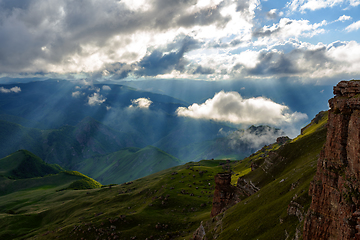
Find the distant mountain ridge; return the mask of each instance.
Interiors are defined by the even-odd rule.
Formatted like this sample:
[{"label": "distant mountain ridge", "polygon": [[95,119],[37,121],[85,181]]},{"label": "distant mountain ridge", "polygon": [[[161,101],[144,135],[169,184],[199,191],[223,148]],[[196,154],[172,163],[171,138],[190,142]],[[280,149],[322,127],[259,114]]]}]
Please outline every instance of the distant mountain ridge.
[{"label": "distant mountain ridge", "polygon": [[141,178],[146,176],[181,164],[180,160],[153,146],[148,146],[142,149],[138,148],[124,148],[119,151],[105,155],[92,157],[81,162],[74,166],[74,169],[92,177],[103,184],[122,183]]},{"label": "distant mountain ridge", "polygon": [[40,158],[34,154],[26,150],[19,150],[0,160],[0,196],[10,194],[19,191],[24,191],[28,189],[47,188],[56,188],[62,186],[67,189],[88,189],[101,187],[101,184],[90,178],[89,177],[74,171],[67,171],[58,165],[56,164],[47,164]]},{"label": "distant mountain ridge", "polygon": [[52,164],[47,164],[41,159],[37,156],[30,152],[26,150],[18,150],[18,151],[4,158],[0,159],[0,175],[8,178],[15,179],[20,179],[38,177],[42,177],[49,174],[55,174],[65,170],[58,165]]},{"label": "distant mountain ridge", "polygon": [[[236,129],[217,122],[178,117],[175,112],[178,107],[185,107],[189,104],[181,100],[164,95],[141,91],[126,86],[106,84],[93,84],[87,85],[83,82],[73,81],[49,80],[40,82],[33,82],[20,84],[0,85],[6,88],[17,86],[22,90],[16,93],[0,94],[0,120],[18,124],[10,134],[5,133],[1,138],[5,141],[10,140],[13,145],[8,147],[4,154],[9,154],[19,149],[19,145],[23,144],[25,148],[41,156],[46,162],[50,158],[60,158],[53,162],[68,164],[74,156],[86,155],[85,159],[92,156],[91,151],[103,154],[111,153],[107,150],[117,151],[123,147],[142,147],[153,145],[179,158],[179,148],[193,143],[206,141],[216,138],[221,128],[227,131]],[[63,141],[65,146],[72,138],[72,127],[77,128],[75,146],[77,142],[83,144],[82,149],[88,144],[89,148],[85,151],[63,151],[69,147],[61,146]],[[105,139],[107,143],[102,145],[100,140],[104,135],[88,139],[86,134],[90,134],[90,124],[92,133],[97,129],[111,135],[111,131],[121,138],[113,138],[115,144]],[[56,148],[48,148],[49,143],[56,142],[56,138],[62,139]],[[138,106],[135,100],[148,101],[148,106]],[[44,146],[33,146],[32,142],[40,143],[44,140]],[[94,119],[100,123],[90,122],[85,119]],[[107,147],[119,144],[119,148]],[[42,139],[48,132],[49,138]],[[55,152],[59,147],[63,150]],[[28,134],[29,130],[35,134]],[[95,147],[96,140],[99,146]],[[28,139],[24,143],[23,138]],[[106,127],[113,130],[108,131]],[[44,156],[42,152],[47,152]],[[85,153],[89,150],[89,154]]]},{"label": "distant mountain ridge", "polygon": [[32,128],[25,128],[20,125],[0,120],[0,139],[4,144],[0,145],[1,153],[0,157],[3,157],[20,148],[26,148],[42,158],[49,163],[55,163],[67,168],[71,167],[74,163],[94,155],[111,153],[125,147],[144,145],[141,140],[129,134],[118,132],[89,117],[87,117],[76,126],[64,126],[58,129],[43,130]]}]

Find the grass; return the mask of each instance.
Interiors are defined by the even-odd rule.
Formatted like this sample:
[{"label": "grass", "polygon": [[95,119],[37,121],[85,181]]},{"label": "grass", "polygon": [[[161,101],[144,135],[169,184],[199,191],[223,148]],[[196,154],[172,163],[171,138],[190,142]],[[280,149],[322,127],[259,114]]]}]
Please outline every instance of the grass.
[{"label": "grass", "polygon": [[4,158],[0,159],[0,175],[13,179],[20,179],[38,177],[42,177],[48,174],[54,174],[64,170],[59,166],[55,164],[47,164],[41,159],[37,156],[30,152],[26,150],[19,150],[14,153]]},{"label": "grass", "polygon": [[311,203],[311,198],[308,194],[309,185],[316,171],[316,165],[318,157],[326,138],[326,128],[323,127],[325,121],[321,120],[311,126],[304,135],[283,146],[268,146],[240,162],[235,163],[233,167],[234,173],[240,175],[232,177],[232,184],[236,182],[237,177],[240,176],[249,169],[251,163],[258,163],[256,170],[251,171],[243,176],[247,181],[251,181],[261,189],[250,197],[244,197],[242,201],[219,216],[204,222],[207,239],[293,239],[297,229],[302,230],[302,224],[297,217],[288,214],[287,209],[292,200],[302,206],[301,213],[305,214]]},{"label": "grass", "polygon": [[[95,239],[102,233],[102,237],[113,235],[117,235],[122,239],[128,239],[136,235],[138,239],[144,239],[151,236],[156,239],[181,238],[192,235],[193,231],[197,228],[200,222],[208,217],[210,213],[214,187],[214,175],[222,171],[225,161],[202,161],[175,167],[129,183],[99,189],[81,190],[76,191],[70,190],[57,191],[62,187],[43,189],[33,189],[14,193],[0,197],[0,239],[19,239],[28,238],[45,239],[64,238],[78,239],[82,238]],[[8,214],[9,210],[13,210],[16,214]],[[42,200],[39,199],[41,191],[43,193]],[[71,177],[81,177],[76,174]]]},{"label": "grass", "polygon": [[298,141],[297,140],[313,133],[321,128],[323,128],[326,124],[328,120],[328,113],[327,111],[325,112],[321,112],[318,119],[317,118],[315,122],[314,119],[312,122],[305,127],[303,133],[294,139],[293,138],[292,142]]},{"label": "grass", "polygon": [[[320,121],[307,129],[308,133],[282,146],[276,144],[267,146],[242,161],[231,161],[219,160],[192,162],[178,166],[130,182],[96,189],[76,190],[64,190],[72,183],[54,184],[49,183],[14,192],[0,197],[0,239],[109,239],[189,239],[202,220],[208,239],[277,239],[294,238],[297,229],[301,228],[302,224],[296,216],[288,215],[287,209],[292,200],[301,205],[304,215],[310,204],[311,198],[308,194],[309,185],[316,171],[316,161],[326,137],[326,129],[322,127],[324,122]],[[241,175],[261,189],[252,196],[245,198],[239,203],[212,219],[210,215],[214,189],[214,175],[229,168],[234,172],[232,183]],[[80,179],[82,175],[76,172],[59,173],[59,175]],[[251,172],[251,164],[255,166],[255,170]],[[49,179],[58,175],[49,176]]]}]

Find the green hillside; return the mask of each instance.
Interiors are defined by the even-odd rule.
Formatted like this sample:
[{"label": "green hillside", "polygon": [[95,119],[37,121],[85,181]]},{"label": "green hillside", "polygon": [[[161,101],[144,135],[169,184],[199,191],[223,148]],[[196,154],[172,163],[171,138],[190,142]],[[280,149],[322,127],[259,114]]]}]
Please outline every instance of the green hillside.
[{"label": "green hillside", "polygon": [[[78,191],[69,190],[69,184],[57,188],[31,189],[11,193],[0,197],[0,239],[147,239],[190,239],[201,222],[208,239],[292,239],[301,233],[303,219],[311,201],[308,195],[309,184],[315,174],[317,159],[326,137],[326,126],[322,120],[317,123],[312,122],[303,132],[304,136],[284,145],[272,144],[262,149],[241,161],[202,161],[174,167],[137,180],[119,185]],[[216,217],[210,218],[214,188],[214,176],[218,173],[232,169],[234,184],[240,176],[261,189],[250,197],[242,197],[242,201]],[[131,148],[126,150],[129,156],[142,150]],[[115,154],[107,159],[110,167],[112,163],[111,158],[117,159]],[[97,162],[93,159],[88,159],[95,169]]]},{"label": "green hillside", "polygon": [[[324,127],[327,119],[327,113],[321,114],[320,121],[312,121],[308,126],[304,128],[303,134],[294,141],[281,146],[275,144],[264,148],[251,156],[236,164],[233,168],[234,173],[233,178],[233,183],[235,184],[239,176],[247,172],[249,173],[242,177],[248,182],[252,182],[257,187],[261,189],[250,197],[243,197],[242,201],[222,214],[218,215],[215,221],[211,219],[203,223],[206,233],[207,239],[292,239],[302,231],[302,226],[304,217],[311,202],[311,198],[308,194],[309,185],[315,175],[317,160],[323,145],[326,139],[326,128]],[[251,164],[257,166],[255,170],[251,171]],[[221,229],[217,228],[219,224],[223,225]],[[289,208],[295,210],[289,212]]]},{"label": "green hillside", "polygon": [[47,164],[41,159],[37,156],[30,152],[26,150],[18,150],[18,151],[4,158],[0,159],[0,175],[12,179],[22,179],[27,178],[42,177],[49,174],[55,174],[65,170],[59,166],[54,164]]},{"label": "green hillside", "polygon": [[214,175],[224,170],[224,161],[202,161],[198,163],[189,163],[185,165],[179,166],[124,184],[96,189],[74,191],[57,188],[39,190],[35,189],[0,196],[0,239],[22,239],[26,238],[33,239],[89,239],[108,239],[116,236],[120,239],[144,239],[148,238],[159,239],[167,239],[182,238],[191,235],[201,221],[207,218],[211,209],[214,186]]},{"label": "green hillside", "polygon": [[107,155],[89,158],[73,167],[78,171],[83,173],[97,180],[103,184],[122,183],[143,177],[180,164],[180,160],[153,146],[148,146],[142,149],[138,148],[125,148],[119,151]]},{"label": "green hillside", "polygon": [[42,189],[62,187],[61,189],[72,189],[76,190],[81,189],[101,188],[101,184],[85,175],[75,171],[67,171],[55,164],[48,164],[32,153],[26,150],[20,150],[0,160],[0,196],[20,191],[32,189]]}]

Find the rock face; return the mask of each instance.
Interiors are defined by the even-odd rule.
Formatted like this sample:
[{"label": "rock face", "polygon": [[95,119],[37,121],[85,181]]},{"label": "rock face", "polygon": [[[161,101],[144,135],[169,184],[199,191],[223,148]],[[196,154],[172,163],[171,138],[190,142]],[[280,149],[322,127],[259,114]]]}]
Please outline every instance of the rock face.
[{"label": "rock face", "polygon": [[215,185],[216,183],[214,194],[212,211],[211,212],[211,217],[213,217],[224,211],[235,204],[239,202],[240,200],[238,196],[238,191],[236,187],[231,185],[231,173],[220,173],[215,176]]},{"label": "rock face", "polygon": [[254,194],[255,193],[260,190],[260,189],[255,186],[251,181],[248,182],[245,178],[241,177],[239,177],[237,183],[237,190],[242,194],[240,195],[246,196],[250,196]]},{"label": "rock face", "polygon": [[193,240],[207,240],[206,235],[205,237],[206,233],[205,230],[203,226],[203,222],[201,222],[200,227],[194,232],[193,236]]},{"label": "rock face", "polygon": [[330,109],[329,112],[327,137],[325,145],[320,155],[317,166],[317,172],[310,186],[309,193],[312,197],[312,202],[306,217],[304,224],[303,239],[335,239],[339,240],[344,239],[360,239],[360,194],[359,190],[360,182],[360,95],[360,81],[343,81],[333,88],[335,97],[329,100]]}]

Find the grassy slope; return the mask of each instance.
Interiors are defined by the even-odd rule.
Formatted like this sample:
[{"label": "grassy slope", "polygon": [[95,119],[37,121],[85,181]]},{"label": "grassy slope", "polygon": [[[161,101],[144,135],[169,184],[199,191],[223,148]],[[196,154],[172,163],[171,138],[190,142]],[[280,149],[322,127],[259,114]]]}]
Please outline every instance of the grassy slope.
[{"label": "grassy slope", "polygon": [[[288,235],[290,240],[295,236],[296,228],[302,229],[301,224],[296,216],[288,216],[287,211],[289,203],[293,201],[299,204],[303,207],[302,212],[306,213],[312,199],[308,195],[308,191],[309,185],[316,171],[316,165],[319,154],[326,138],[326,130],[322,121],[316,124],[311,123],[304,133],[304,135],[291,143],[279,148],[275,145],[268,148],[274,148],[260,151],[239,163],[233,169],[235,173],[241,175],[249,170],[251,163],[256,162],[261,166],[254,171],[250,172],[243,177],[261,188],[257,193],[249,197],[243,199],[243,201],[231,208],[217,218],[222,220],[214,222],[210,220],[205,223],[208,239],[212,239],[215,235],[219,239],[285,239]],[[277,148],[278,156],[272,160],[270,165],[263,160],[269,152]],[[215,226],[221,224],[222,231]],[[232,182],[235,183],[235,176]]]},{"label": "grassy slope", "polygon": [[26,150],[19,150],[14,153],[4,158],[0,159],[0,175],[4,176],[8,178],[17,179],[29,178],[38,177],[42,177],[49,174],[55,174],[65,170],[59,166],[54,164],[47,164],[41,159],[37,156],[30,152]]},{"label": "grassy slope", "polygon": [[94,180],[76,171],[67,171],[55,164],[47,164],[37,156],[26,150],[20,150],[0,160],[0,196],[10,194],[18,191],[22,191],[32,189],[54,188],[66,184],[70,185],[63,189],[85,189],[100,188],[101,184]]},{"label": "grassy slope", "polygon": [[122,183],[143,177],[162,170],[179,165],[181,161],[157,148],[150,146],[143,148],[125,148],[117,152],[102,156],[90,158],[83,161],[73,168],[80,172],[81,172],[99,181],[104,184],[117,183]]},{"label": "grassy slope", "polygon": [[[213,193],[214,175],[224,170],[220,165],[220,161],[203,161],[175,167],[137,180],[131,183],[98,189],[74,191],[68,190],[58,192],[53,189],[43,189],[41,193],[38,189],[19,192],[0,197],[0,239],[21,239],[25,238],[44,239],[53,239],[57,237],[61,239],[94,239],[98,237],[105,238],[117,236],[121,239],[129,239],[136,236],[136,239],[152,238],[157,239],[188,239],[203,220],[210,240],[217,234],[217,239],[285,239],[287,233],[292,238],[295,234],[296,228],[301,225],[296,216],[288,216],[287,207],[291,200],[295,201],[304,207],[303,212],[308,208],[311,200],[307,193],[309,184],[312,179],[316,169],[316,161],[326,135],[326,129],[321,127],[315,127],[317,130],[283,147],[273,145],[240,162],[232,162],[232,168],[237,177],[246,174],[244,177],[260,186],[262,190],[244,200],[213,220],[209,217]],[[250,164],[256,162],[261,166],[264,162],[264,158],[271,150],[276,150],[279,157],[273,159],[266,172],[260,167],[250,173]]]},{"label": "grassy slope", "polygon": [[[207,218],[211,209],[214,185],[214,175],[224,169],[218,164],[222,161],[202,161],[198,163],[190,163],[172,168],[126,184],[103,188],[101,190],[55,191],[57,189],[44,189],[42,198],[38,189],[14,193],[0,197],[0,239],[18,239],[29,238],[35,235],[34,239],[53,239],[57,237],[61,239],[95,239],[100,236],[107,239],[108,236],[118,235],[121,239],[129,239],[135,236],[139,239],[144,239],[151,236],[155,239],[181,238],[191,235],[201,221]],[[8,214],[9,210],[13,211],[17,214]]]}]

